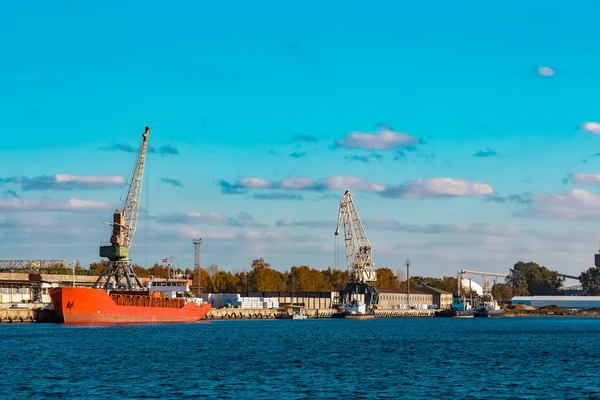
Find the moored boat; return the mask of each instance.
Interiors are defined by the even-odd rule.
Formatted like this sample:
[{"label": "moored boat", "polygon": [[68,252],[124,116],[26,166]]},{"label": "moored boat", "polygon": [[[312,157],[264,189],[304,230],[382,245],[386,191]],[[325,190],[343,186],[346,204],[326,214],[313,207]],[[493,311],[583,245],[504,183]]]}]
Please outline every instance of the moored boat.
[{"label": "moored boat", "polygon": [[352,300],[351,302],[345,305],[343,309],[337,312],[332,314],[331,318],[337,318],[360,319],[371,319],[375,317],[375,315],[371,313],[367,313],[366,305],[363,301]]},{"label": "moored boat", "polygon": [[491,297],[491,295],[486,295],[488,296],[484,296],[484,300],[480,306],[475,310],[474,317],[484,318],[491,317],[504,317],[504,309],[500,308],[497,303],[496,300]]},{"label": "moored boat", "polygon": [[434,312],[434,317],[442,317],[465,318],[470,318],[474,316],[474,311],[471,306],[470,302],[463,296],[455,295],[453,298],[451,307],[447,309]]},{"label": "moored boat", "polygon": [[304,307],[297,305],[288,305],[283,307],[283,312],[277,315],[275,319],[282,319],[303,320],[309,318],[304,312]]},{"label": "moored boat", "polygon": [[486,307],[482,307],[482,308],[477,309],[474,314],[474,317],[503,317],[504,315],[504,310],[502,309],[494,309]]},{"label": "moored boat", "polygon": [[194,322],[199,321],[210,311],[211,307],[209,303],[203,303],[202,299],[193,297],[183,297],[169,298],[162,292],[149,291],[106,291],[102,289],[70,287],[72,288],[53,288],[49,292],[58,320],[67,324],[134,323],[185,322]]}]

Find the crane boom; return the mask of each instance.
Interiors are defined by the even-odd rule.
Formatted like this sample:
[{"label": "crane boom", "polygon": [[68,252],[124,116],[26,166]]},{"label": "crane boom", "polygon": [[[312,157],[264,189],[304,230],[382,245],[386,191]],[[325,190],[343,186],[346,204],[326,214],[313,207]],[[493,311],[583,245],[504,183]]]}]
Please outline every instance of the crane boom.
[{"label": "crane boom", "polygon": [[479,271],[465,270],[461,270],[460,274],[470,274],[486,276],[501,277],[505,277],[509,276],[507,274],[503,274],[486,272]]},{"label": "crane boom", "polygon": [[137,224],[140,202],[143,175],[147,150],[147,140],[150,128],[146,127],[143,135],[142,136],[142,141],[138,155],[134,172],[130,182],[127,195],[122,210],[126,227],[124,241],[124,246],[130,247],[134,236]]},{"label": "crane boom", "polygon": [[340,228],[343,224],[347,266],[350,271],[352,281],[364,283],[376,281],[376,273],[373,268],[374,266],[372,259],[372,248],[365,231],[361,220],[359,216],[352,198],[350,191],[346,191],[340,202],[337,227],[335,232],[335,236],[339,235]]}]

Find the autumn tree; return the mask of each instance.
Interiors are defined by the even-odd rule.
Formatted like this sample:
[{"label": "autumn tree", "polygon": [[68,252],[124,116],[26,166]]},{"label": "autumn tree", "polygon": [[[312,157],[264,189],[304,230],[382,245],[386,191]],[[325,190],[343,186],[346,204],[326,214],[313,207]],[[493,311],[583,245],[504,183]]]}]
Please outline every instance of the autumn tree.
[{"label": "autumn tree", "polygon": [[322,271],[322,273],[326,278],[330,285],[334,291],[340,291],[346,287],[350,279],[350,274],[348,270],[333,269],[329,266],[327,270]]},{"label": "autumn tree", "polygon": [[91,275],[96,276],[100,275],[103,269],[109,265],[109,261],[103,260],[99,262],[94,262],[90,263],[90,265],[89,270]]},{"label": "autumn tree", "polygon": [[148,270],[137,264],[131,265],[134,272],[138,277],[143,278],[149,277]]},{"label": "autumn tree", "polygon": [[287,287],[286,281],[283,273],[274,270],[270,268],[270,264],[265,262],[263,258],[253,260],[252,265],[252,269],[249,275],[249,280],[251,291],[266,292],[276,292],[285,291]]},{"label": "autumn tree", "polygon": [[377,279],[374,283],[374,287],[381,289],[394,289],[399,287],[399,282],[397,277],[392,270],[388,268],[383,267],[375,270],[377,275]]},{"label": "autumn tree", "polygon": [[288,280],[288,290],[298,292],[322,292],[331,291],[332,287],[327,278],[321,271],[304,266],[296,267],[295,266],[291,268]]},{"label": "autumn tree", "polygon": [[[427,277],[417,276],[412,276],[410,279],[410,287],[416,289],[422,286],[428,286],[449,292],[455,294],[457,293],[458,286],[457,277],[445,276],[442,278]],[[406,281],[402,281],[399,286],[402,289],[406,289]]]}]

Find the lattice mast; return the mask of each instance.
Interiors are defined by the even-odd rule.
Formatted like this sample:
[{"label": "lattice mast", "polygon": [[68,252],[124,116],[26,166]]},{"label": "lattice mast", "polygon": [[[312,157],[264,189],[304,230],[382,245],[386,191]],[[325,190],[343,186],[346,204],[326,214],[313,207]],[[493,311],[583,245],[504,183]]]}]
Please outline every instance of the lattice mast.
[{"label": "lattice mast", "polygon": [[366,234],[361,220],[354,204],[350,191],[346,191],[340,202],[337,227],[335,232],[335,236],[339,235],[340,228],[343,224],[346,255],[346,261],[350,274],[351,281],[362,283],[372,282],[376,281],[376,275],[372,258],[372,248]]},{"label": "lattice mast", "polygon": [[131,267],[129,256],[129,250],[132,243],[137,225],[144,169],[148,143],[147,141],[150,127],[146,127],[142,136],[142,140],[132,175],[127,187],[126,196],[119,205],[113,215],[113,223],[106,223],[112,226],[112,233],[109,245],[100,246],[99,256],[108,258],[109,264],[102,272],[94,286],[105,289],[114,288],[124,290],[142,290],[143,286]]},{"label": "lattice mast", "polygon": [[193,294],[197,296],[201,294],[201,252],[202,238],[194,239],[191,241],[194,245],[194,267],[192,287],[193,287]]}]

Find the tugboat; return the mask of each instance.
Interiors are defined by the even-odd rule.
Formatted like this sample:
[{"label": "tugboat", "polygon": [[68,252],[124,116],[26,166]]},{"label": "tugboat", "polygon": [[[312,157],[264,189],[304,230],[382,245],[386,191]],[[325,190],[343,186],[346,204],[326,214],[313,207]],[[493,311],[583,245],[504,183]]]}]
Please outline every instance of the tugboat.
[{"label": "tugboat", "polygon": [[459,295],[455,295],[453,298],[451,308],[446,309],[435,312],[434,317],[444,317],[465,318],[469,318],[473,317],[475,312],[472,307],[470,302],[463,296]]},{"label": "tugboat", "polygon": [[435,312],[434,317],[443,317],[466,318],[470,318],[474,316],[474,311],[472,305],[472,297],[469,301],[462,293],[462,281],[460,275],[457,278],[457,294],[453,295],[452,303],[451,308],[446,309]]},{"label": "tugboat", "polygon": [[350,303],[344,305],[343,309],[333,314],[332,313],[332,318],[338,318],[361,319],[371,319],[376,316],[373,314],[368,314],[366,309],[366,305],[364,302],[353,299]]},{"label": "tugboat", "polygon": [[482,301],[480,306],[475,310],[474,317],[504,317],[504,309],[500,308],[496,300],[489,294],[487,294],[482,297]]}]

